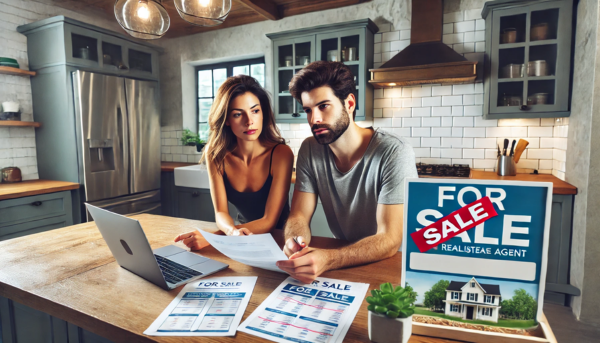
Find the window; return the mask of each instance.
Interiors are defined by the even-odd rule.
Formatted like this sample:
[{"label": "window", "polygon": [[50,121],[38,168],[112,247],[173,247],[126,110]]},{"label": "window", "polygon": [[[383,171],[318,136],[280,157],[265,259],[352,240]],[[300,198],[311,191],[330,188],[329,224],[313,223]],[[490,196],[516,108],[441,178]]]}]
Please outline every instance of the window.
[{"label": "window", "polygon": [[197,82],[197,92],[198,102],[197,111],[198,133],[201,139],[206,140],[208,137],[208,115],[218,89],[223,82],[229,77],[241,74],[249,75],[255,78],[263,88],[265,85],[265,63],[264,56],[260,58],[208,65],[200,66],[196,68]]},{"label": "window", "polygon": [[482,314],[486,316],[492,316],[493,314],[493,308],[483,308],[482,310]]},{"label": "window", "polygon": [[487,303],[494,303],[495,297],[489,296],[484,296],[484,302]]},{"label": "window", "polygon": [[450,305],[450,311],[453,312],[460,312],[460,305]]},{"label": "window", "polygon": [[475,301],[477,300],[476,295],[475,293],[467,293],[467,300],[471,301]]},{"label": "window", "polygon": [[451,299],[460,299],[460,297],[459,292],[452,292],[451,297]]},{"label": "window", "polygon": [[475,286],[475,282],[471,282],[471,288],[474,288]]}]

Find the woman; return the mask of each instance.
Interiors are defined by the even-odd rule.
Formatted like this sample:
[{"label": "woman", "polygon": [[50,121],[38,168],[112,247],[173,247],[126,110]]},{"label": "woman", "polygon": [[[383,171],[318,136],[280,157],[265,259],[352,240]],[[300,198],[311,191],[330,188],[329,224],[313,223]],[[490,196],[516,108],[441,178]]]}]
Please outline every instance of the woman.
[{"label": "woman", "polygon": [[[253,77],[242,75],[238,75],[227,79],[219,88],[209,114],[210,135],[204,151],[203,158],[208,170],[211,194],[215,211],[216,224],[221,234],[232,235],[249,235],[255,233],[268,233],[272,228],[282,229],[289,213],[288,195],[291,179],[293,160],[293,152],[285,143],[275,124],[268,94]],[[181,241],[192,250],[198,250],[208,245],[198,230],[182,234],[175,238],[175,242]],[[228,210],[228,201],[237,207],[240,225],[236,225]]]}]

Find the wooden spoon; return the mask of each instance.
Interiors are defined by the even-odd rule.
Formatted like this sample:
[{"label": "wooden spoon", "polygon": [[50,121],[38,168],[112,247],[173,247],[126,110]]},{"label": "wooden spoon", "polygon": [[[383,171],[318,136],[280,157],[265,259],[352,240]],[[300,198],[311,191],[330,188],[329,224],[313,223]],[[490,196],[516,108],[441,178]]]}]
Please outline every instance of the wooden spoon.
[{"label": "wooden spoon", "polygon": [[525,149],[529,144],[529,143],[527,140],[521,139],[519,140],[514,152],[514,160],[517,164],[522,154]]}]

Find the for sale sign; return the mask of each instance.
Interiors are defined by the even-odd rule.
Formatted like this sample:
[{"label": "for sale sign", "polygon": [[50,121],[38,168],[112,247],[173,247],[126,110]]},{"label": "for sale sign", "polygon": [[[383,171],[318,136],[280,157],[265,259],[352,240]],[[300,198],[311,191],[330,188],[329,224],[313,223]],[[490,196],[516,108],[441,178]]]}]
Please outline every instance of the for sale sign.
[{"label": "for sale sign", "polygon": [[[402,284],[408,284],[416,294],[415,322],[429,316],[425,322],[476,329],[483,327],[503,327],[505,332],[527,334],[527,329],[536,326],[542,312],[552,193],[552,183],[479,180],[408,179],[405,189]],[[455,326],[451,321],[462,322]]]}]

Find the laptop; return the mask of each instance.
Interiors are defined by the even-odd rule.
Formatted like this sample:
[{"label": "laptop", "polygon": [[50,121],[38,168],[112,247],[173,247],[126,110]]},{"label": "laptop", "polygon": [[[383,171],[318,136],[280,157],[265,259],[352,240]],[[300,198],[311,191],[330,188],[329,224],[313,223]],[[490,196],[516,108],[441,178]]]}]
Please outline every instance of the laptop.
[{"label": "laptop", "polygon": [[139,221],[85,203],[86,207],[93,219],[116,260],[120,266],[166,290],[170,290],[189,282],[206,276],[227,268],[228,265],[187,251],[174,245],[167,246],[152,250]]}]

